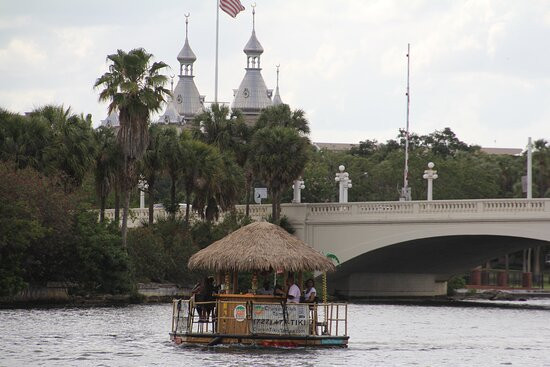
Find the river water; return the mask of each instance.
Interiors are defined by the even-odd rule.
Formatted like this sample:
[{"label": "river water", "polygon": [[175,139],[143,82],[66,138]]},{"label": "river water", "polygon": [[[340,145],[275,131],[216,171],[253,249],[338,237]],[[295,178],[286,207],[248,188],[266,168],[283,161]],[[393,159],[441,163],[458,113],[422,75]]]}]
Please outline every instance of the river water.
[{"label": "river water", "polygon": [[68,308],[17,310],[0,310],[0,366],[220,366],[427,366],[550,366],[550,301],[534,301],[542,305],[541,309],[516,308],[427,306],[352,304],[349,308],[349,349],[264,349],[244,347],[219,347],[209,348],[177,346],[171,343],[168,335],[171,319],[171,305],[164,304],[103,308]]}]

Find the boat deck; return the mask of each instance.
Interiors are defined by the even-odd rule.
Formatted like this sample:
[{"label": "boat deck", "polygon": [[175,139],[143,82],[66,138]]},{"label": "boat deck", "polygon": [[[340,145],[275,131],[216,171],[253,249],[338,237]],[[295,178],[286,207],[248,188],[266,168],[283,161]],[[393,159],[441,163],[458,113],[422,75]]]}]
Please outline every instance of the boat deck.
[{"label": "boat deck", "polygon": [[346,347],[349,337],[347,333],[347,303],[287,303],[280,297],[251,295],[227,295],[220,295],[214,302],[195,302],[191,300],[174,300],[171,339],[178,344],[186,343],[207,345],[228,344],[293,347],[309,346],[322,347]]}]

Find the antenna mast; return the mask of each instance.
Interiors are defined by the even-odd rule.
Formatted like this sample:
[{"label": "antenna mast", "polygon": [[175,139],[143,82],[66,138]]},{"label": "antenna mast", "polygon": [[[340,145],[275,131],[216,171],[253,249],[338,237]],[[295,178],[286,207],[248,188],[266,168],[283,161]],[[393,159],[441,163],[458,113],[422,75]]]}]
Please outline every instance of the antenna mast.
[{"label": "antenna mast", "polygon": [[409,150],[409,125],[410,103],[410,88],[409,84],[410,68],[410,43],[408,43],[406,58],[407,56],[407,80],[406,95],[407,99],[406,122],[405,149],[405,158],[404,177],[403,186],[401,194],[400,200],[405,201],[411,201],[411,192],[410,188],[408,184],[408,172]]}]

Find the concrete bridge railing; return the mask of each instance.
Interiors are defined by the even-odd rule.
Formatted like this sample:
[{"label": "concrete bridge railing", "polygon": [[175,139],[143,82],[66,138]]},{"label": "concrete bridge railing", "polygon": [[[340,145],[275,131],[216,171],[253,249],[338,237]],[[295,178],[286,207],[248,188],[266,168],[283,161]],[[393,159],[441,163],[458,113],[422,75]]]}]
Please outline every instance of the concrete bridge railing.
[{"label": "concrete bridge railing", "polygon": [[[308,222],[341,221],[378,221],[382,220],[399,221],[414,221],[425,220],[436,221],[440,219],[447,219],[500,218],[507,218],[512,215],[521,218],[547,217],[550,213],[550,199],[478,199],[474,200],[456,200],[393,202],[389,201],[381,202],[329,203],[282,204],[282,214],[288,217],[292,224],[299,225]],[[148,220],[148,208],[134,208],[130,210],[129,227],[135,227]],[[266,219],[271,213],[271,204],[253,205],[249,209],[251,218],[257,221]],[[167,218],[168,214],[164,208],[155,208],[154,213],[155,220]],[[110,220],[114,220],[114,209],[106,209],[105,217]],[[245,205],[237,205],[237,212],[245,213]],[[183,217],[185,211],[181,209],[177,216]],[[194,220],[198,219],[196,215],[192,214]]]}]

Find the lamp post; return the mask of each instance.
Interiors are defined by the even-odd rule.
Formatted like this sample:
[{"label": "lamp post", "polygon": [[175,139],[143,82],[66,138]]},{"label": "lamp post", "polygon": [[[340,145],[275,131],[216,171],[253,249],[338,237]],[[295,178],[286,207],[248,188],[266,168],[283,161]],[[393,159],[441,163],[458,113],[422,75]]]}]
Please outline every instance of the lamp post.
[{"label": "lamp post", "polygon": [[352,181],[349,177],[349,173],[345,172],[345,166],[340,164],[339,171],[335,177],[335,181],[339,183],[339,203],[348,203],[348,189],[352,187]]},{"label": "lamp post", "polygon": [[148,185],[144,178],[140,176],[140,180],[138,182],[138,188],[140,191],[140,209],[144,209],[145,207],[145,190],[147,190],[148,186]]},{"label": "lamp post", "polygon": [[432,201],[433,189],[433,180],[437,179],[438,178],[437,171],[433,169],[435,165],[433,162],[429,162],[428,165],[428,169],[424,171],[424,173],[423,178],[427,180],[428,184],[427,193],[427,199],[428,201]]},{"label": "lamp post", "polygon": [[301,190],[305,189],[304,181],[300,179],[296,180],[295,180],[293,184],[293,193],[294,193],[292,202],[295,203],[301,203]]}]

